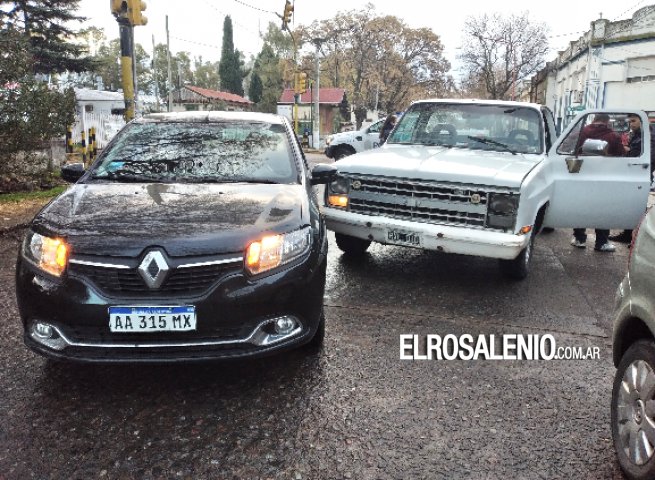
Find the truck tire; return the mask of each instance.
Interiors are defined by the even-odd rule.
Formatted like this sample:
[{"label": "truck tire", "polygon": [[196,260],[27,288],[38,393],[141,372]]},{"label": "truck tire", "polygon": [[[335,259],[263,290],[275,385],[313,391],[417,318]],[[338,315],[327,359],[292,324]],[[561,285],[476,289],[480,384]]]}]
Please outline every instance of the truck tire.
[{"label": "truck tire", "polygon": [[527,246],[523,249],[515,259],[511,260],[505,260],[503,259],[499,260],[499,266],[502,273],[507,277],[512,279],[521,280],[526,278],[528,274],[534,245],[534,236],[532,231],[530,234],[530,239]]},{"label": "truck tire", "polygon": [[353,256],[358,256],[363,255],[371,244],[371,240],[365,240],[350,236],[338,233],[335,233],[335,236],[337,245],[345,254]]},{"label": "truck tire", "polygon": [[356,153],[355,151],[350,148],[344,147],[340,147],[338,148],[337,148],[334,154],[334,160],[337,161],[345,157],[353,154]]}]

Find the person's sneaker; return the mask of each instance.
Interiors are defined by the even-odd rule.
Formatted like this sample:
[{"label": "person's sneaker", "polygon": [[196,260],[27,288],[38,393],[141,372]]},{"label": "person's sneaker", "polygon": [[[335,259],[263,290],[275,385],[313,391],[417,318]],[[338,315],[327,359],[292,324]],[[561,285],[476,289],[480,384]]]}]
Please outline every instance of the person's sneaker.
[{"label": "person's sneaker", "polygon": [[596,252],[597,251],[604,252],[614,252],[616,249],[614,245],[608,242],[599,247],[595,247]]},{"label": "person's sneaker", "polygon": [[627,233],[624,231],[621,233],[616,235],[608,236],[609,240],[610,240],[622,243],[630,243],[632,240],[632,232]]},{"label": "person's sneaker", "polygon": [[585,241],[581,241],[573,237],[570,243],[571,243],[572,246],[579,248],[586,248],[586,243]]}]

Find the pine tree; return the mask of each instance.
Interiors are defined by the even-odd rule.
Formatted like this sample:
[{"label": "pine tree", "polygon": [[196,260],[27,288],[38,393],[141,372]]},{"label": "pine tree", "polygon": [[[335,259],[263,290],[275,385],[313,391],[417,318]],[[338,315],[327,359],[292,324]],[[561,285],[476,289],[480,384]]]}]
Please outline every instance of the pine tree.
[{"label": "pine tree", "polygon": [[263,86],[262,81],[260,77],[256,71],[252,75],[250,84],[249,89],[249,96],[250,100],[256,104],[260,102],[262,98]]},{"label": "pine tree", "polygon": [[83,47],[69,41],[75,36],[75,32],[68,26],[71,22],[85,19],[75,15],[75,11],[78,7],[79,0],[20,0],[15,2],[0,1],[0,28],[5,29],[10,27],[20,32],[28,41],[29,52],[33,60],[32,67],[34,73],[56,73],[67,71],[82,72],[93,68],[93,61],[85,55]]},{"label": "pine tree", "polygon": [[232,22],[230,16],[226,16],[224,21],[223,32],[223,37],[221,57],[219,65],[219,71],[221,90],[240,95],[244,95],[243,85],[243,81],[245,74],[240,52],[234,49]]}]

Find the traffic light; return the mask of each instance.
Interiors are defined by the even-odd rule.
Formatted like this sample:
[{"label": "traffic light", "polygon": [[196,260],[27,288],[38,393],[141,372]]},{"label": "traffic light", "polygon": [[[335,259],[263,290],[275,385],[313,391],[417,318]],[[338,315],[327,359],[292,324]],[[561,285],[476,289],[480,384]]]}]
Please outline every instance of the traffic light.
[{"label": "traffic light", "polygon": [[282,18],[282,29],[288,29],[288,25],[291,21],[291,17],[293,13],[294,9],[294,8],[290,1],[286,0],[284,11]]},{"label": "traffic light", "polygon": [[298,72],[295,74],[295,78],[294,93],[300,94],[304,93],[307,89],[307,74],[304,72]]},{"label": "traffic light", "polygon": [[118,19],[127,19],[128,2],[125,0],[110,0],[111,10],[112,14]]},{"label": "traffic light", "polygon": [[128,19],[130,24],[134,26],[143,25],[147,25],[147,17],[143,15],[143,11],[147,10],[147,6],[145,2],[141,0],[127,0],[128,6]]}]

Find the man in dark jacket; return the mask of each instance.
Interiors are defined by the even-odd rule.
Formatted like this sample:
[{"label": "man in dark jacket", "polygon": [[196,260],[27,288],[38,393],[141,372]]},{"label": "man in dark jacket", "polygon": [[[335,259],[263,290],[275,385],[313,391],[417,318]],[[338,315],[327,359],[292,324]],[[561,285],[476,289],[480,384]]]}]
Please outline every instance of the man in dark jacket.
[{"label": "man in dark jacket", "polygon": [[[629,114],[627,117],[627,121],[629,122],[630,130],[628,145],[624,147],[626,157],[639,157],[642,152],[642,140],[643,136],[642,131],[642,126],[640,117],[636,114]],[[609,239],[623,243],[631,243],[633,231],[627,229],[617,235],[610,236]],[[653,152],[652,151],[651,156],[652,158]]]},{"label": "man in dark jacket", "polygon": [[[595,115],[592,123],[584,127],[581,132],[576,147],[576,154],[582,153],[582,146],[587,139],[603,140],[608,143],[604,155],[620,157],[624,155],[624,148],[620,137],[609,125],[609,114],[600,113]],[[608,241],[609,233],[609,229],[595,229],[596,238],[595,245],[595,250],[602,252],[611,252],[615,251],[615,246]],[[585,248],[587,236],[585,228],[576,228],[572,231],[574,235],[570,245],[580,248]]]}]

